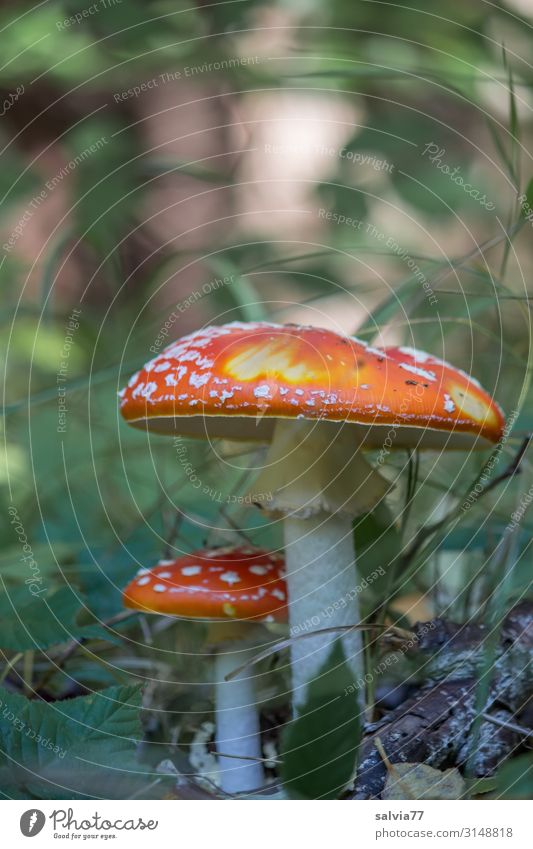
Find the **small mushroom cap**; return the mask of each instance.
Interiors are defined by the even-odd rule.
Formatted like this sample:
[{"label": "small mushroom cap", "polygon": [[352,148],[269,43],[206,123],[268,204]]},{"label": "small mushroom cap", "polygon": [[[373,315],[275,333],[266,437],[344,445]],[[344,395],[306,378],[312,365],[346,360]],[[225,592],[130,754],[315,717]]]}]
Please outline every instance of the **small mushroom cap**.
[{"label": "small mushroom cap", "polygon": [[284,559],[280,554],[268,552],[258,548],[244,546],[202,550],[173,560],[161,561],[151,569],[142,569],[124,590],[123,599],[125,607],[148,612],[180,617],[211,620],[230,619],[276,622],[285,622],[287,618],[287,591],[283,573]]},{"label": "small mushroom cap", "polygon": [[236,322],[222,326],[204,328],[173,343],[135,375],[121,394],[121,414],[131,425],[157,432],[193,436],[270,441],[275,419],[301,418],[353,423],[357,430],[356,438],[367,448],[380,448],[392,426],[394,430],[393,447],[441,448],[484,447],[501,439],[505,421],[501,409],[473,377],[439,359],[407,347],[376,349],[357,339],[316,327]]}]

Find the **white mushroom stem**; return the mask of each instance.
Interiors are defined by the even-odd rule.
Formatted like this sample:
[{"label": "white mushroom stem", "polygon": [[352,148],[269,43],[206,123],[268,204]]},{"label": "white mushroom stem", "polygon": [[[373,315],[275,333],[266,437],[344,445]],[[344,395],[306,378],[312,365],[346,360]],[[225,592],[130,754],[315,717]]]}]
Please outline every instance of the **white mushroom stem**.
[{"label": "white mushroom stem", "polygon": [[[356,586],[355,554],[353,540],[352,519],[344,515],[329,515],[322,513],[306,519],[286,518],[284,522],[285,550],[288,593],[290,602],[289,611],[290,636],[297,637],[322,629],[353,625],[360,622],[359,599]],[[308,682],[316,676],[326,660],[335,642],[340,636],[340,632],[294,640],[291,647],[292,682],[295,706],[304,701]],[[361,673],[363,662],[361,633],[356,630],[341,638],[348,664],[356,679]]]},{"label": "white mushroom stem", "polygon": [[[222,649],[215,654],[215,703],[216,747],[218,752],[222,753],[218,760],[221,789],[230,794],[251,792],[260,788],[264,783],[264,774],[262,762],[259,717],[254,684],[255,669],[248,669],[229,681],[225,680],[226,676],[247,661],[255,653],[253,648],[243,651],[229,651]],[[233,757],[223,757],[226,753]]]},{"label": "white mushroom stem", "polygon": [[[262,506],[284,517],[285,552],[289,601],[290,635],[296,637],[330,627],[360,624],[355,551],[352,527],[353,517],[372,509],[391,486],[365,461],[358,444],[355,428],[348,424],[307,420],[292,421],[279,419],[276,423],[272,441],[261,473],[253,486]],[[330,652],[337,635],[327,634],[308,639],[295,640],[292,646],[292,674],[295,706],[305,701],[307,683],[314,678]],[[352,632],[342,640],[347,660],[356,681],[363,676],[362,642],[359,632]]]}]

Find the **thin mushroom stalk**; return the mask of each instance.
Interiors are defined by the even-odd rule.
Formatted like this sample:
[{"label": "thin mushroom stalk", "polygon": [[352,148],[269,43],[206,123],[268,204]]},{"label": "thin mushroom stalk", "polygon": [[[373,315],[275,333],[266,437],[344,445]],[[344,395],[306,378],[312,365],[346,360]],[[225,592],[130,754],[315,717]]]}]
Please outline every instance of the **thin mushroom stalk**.
[{"label": "thin mushroom stalk", "polygon": [[151,569],[142,569],[124,590],[123,599],[126,607],[148,612],[208,621],[207,642],[214,654],[213,671],[214,708],[220,787],[227,794],[250,794],[263,786],[265,777],[262,762],[259,706],[255,683],[257,675],[255,671],[244,670],[227,681],[229,674],[250,660],[258,652],[258,639],[264,639],[266,631],[262,623],[287,621],[286,586],[283,570],[283,556],[256,548],[243,546],[206,549],[168,561],[162,561]]},{"label": "thin mushroom stalk", "polygon": [[[230,680],[225,680],[228,675],[251,658],[256,650],[234,651],[222,648],[215,652],[215,739],[221,788],[228,794],[247,793],[258,789],[264,785],[265,779],[262,758],[259,711],[257,705],[257,697],[253,670],[244,671]],[[230,757],[224,756],[231,753]]]}]

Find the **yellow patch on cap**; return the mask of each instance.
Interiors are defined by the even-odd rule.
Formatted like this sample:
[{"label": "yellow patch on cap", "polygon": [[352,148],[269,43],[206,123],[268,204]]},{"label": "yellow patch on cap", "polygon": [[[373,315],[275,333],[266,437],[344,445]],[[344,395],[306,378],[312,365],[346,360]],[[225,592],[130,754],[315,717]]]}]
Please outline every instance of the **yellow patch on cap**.
[{"label": "yellow patch on cap", "polygon": [[293,383],[306,382],[310,380],[309,364],[295,359],[292,355],[290,341],[277,339],[266,343],[264,341],[255,346],[247,345],[245,350],[231,357],[225,365],[225,371],[235,379],[244,381],[257,379],[266,376],[274,376]]},{"label": "yellow patch on cap", "polygon": [[492,421],[494,418],[494,414],[487,405],[479,398],[465,390],[464,387],[454,385],[448,390],[449,394],[456,405],[459,412],[463,412],[467,416],[472,419],[479,422],[483,422],[487,420]]}]

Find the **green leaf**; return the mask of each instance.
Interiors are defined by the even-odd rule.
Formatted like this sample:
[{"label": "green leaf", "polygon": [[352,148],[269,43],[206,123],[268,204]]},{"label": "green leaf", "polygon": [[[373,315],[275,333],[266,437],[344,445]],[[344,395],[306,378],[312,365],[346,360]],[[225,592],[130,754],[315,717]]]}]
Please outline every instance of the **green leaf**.
[{"label": "green leaf", "polygon": [[[73,545],[65,541],[57,542],[52,543],[44,542],[32,542],[32,555],[39,568],[40,574],[46,582],[46,586],[56,584],[60,579],[64,584],[64,575],[68,573],[69,584],[73,582],[73,567],[67,564],[72,560],[74,549]],[[7,545],[4,541],[4,546],[0,553],[0,573],[4,583],[20,587],[31,574],[31,570],[25,569],[21,562],[22,551],[20,545]],[[61,567],[61,573],[58,568],[59,563]],[[3,593],[0,589],[0,599]]]},{"label": "green leaf", "polygon": [[478,796],[482,796],[494,790],[496,786],[496,782],[493,776],[484,778],[466,779],[465,782],[467,794],[468,797]]},{"label": "green leaf", "polygon": [[9,798],[75,799],[92,798],[126,798],[154,779],[135,760],[136,747],[141,736],[140,712],[141,702],[141,688],[131,687],[112,687],[90,695],[60,702],[49,703],[33,700],[0,689],[0,790]]},{"label": "green leaf", "polygon": [[202,166],[202,161],[189,163],[184,161],[173,159],[157,159],[153,158],[146,161],[143,168],[143,173],[146,173],[148,177],[158,177],[162,176],[166,177],[173,173],[177,176],[184,175],[206,182],[221,183],[219,184],[230,185],[235,182],[234,178],[229,174],[227,175],[221,172]]},{"label": "green leaf", "polygon": [[238,310],[240,318],[244,321],[260,321],[266,319],[261,299],[250,280],[241,275],[234,263],[226,257],[218,255],[214,255],[208,258],[209,265],[213,268],[214,272],[225,281],[224,285],[213,285],[213,293],[222,308],[227,306],[228,310]]},{"label": "green leaf", "polygon": [[37,580],[32,583],[12,589],[3,588],[0,592],[0,647],[5,650],[22,651],[38,648],[44,649],[52,645],[83,637],[106,638],[107,631],[95,625],[81,626],[76,621],[82,606],[82,599],[71,589],[64,587],[56,591],[50,591]]},{"label": "green leaf", "polygon": [[[361,578],[370,576],[377,570],[381,568],[387,571],[389,566],[394,562],[401,550],[401,537],[388,508],[382,504],[371,513],[367,513],[355,520],[354,534],[357,556],[357,566],[358,574]],[[372,581],[376,580],[376,576],[373,576]]]},{"label": "green leaf", "polygon": [[524,193],[525,197],[525,201],[521,205],[521,214],[524,218],[530,213],[533,208],[533,178],[531,178],[528,183],[527,187]]},{"label": "green leaf", "polygon": [[282,741],[282,759],[281,778],[286,791],[291,798],[302,799],[333,799],[338,797],[353,775],[361,734],[357,691],[353,686],[353,676],[345,660],[342,644],[337,641],[317,677],[310,683],[306,702],[299,711],[297,718],[288,725]]},{"label": "green leaf", "polygon": [[494,776],[495,786],[494,794],[495,798],[514,799],[531,799],[533,788],[533,752],[528,752],[505,763]]}]

